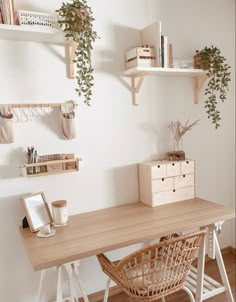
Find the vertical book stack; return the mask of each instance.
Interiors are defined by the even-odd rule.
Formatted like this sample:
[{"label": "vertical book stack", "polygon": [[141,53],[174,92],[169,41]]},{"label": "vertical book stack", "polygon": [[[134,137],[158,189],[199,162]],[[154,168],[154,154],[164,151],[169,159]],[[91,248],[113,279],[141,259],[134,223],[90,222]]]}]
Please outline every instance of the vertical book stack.
[{"label": "vertical book stack", "polygon": [[0,0],[0,24],[11,24],[11,25],[15,24],[15,17],[14,8],[14,4],[13,0]]},{"label": "vertical book stack", "polygon": [[149,45],[150,47],[154,47],[156,50],[156,66],[159,67],[169,68],[173,67],[172,64],[172,44],[168,42],[168,37],[162,33],[161,22],[162,21],[157,21],[141,30],[141,36],[142,44],[145,45]]}]

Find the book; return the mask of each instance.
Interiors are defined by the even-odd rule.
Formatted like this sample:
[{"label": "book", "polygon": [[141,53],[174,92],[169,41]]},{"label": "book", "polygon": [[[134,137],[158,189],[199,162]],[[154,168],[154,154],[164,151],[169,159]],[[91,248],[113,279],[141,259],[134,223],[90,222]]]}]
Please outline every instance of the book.
[{"label": "book", "polygon": [[168,55],[168,68],[173,68],[173,59],[172,48],[172,44],[170,43],[168,43],[167,51]]},{"label": "book", "polygon": [[10,18],[10,24],[13,25],[15,24],[15,22],[14,18],[15,20],[14,15],[14,4],[13,0],[8,0],[9,4],[9,8]]},{"label": "book", "polygon": [[6,24],[14,24],[14,5],[13,0],[1,0],[0,5],[0,7],[2,15],[3,23]]},{"label": "book", "polygon": [[161,59],[161,21],[157,21],[155,22],[141,30],[141,38],[142,46],[147,47],[153,47],[155,48],[156,56],[156,65],[157,67],[161,67],[162,66]]},{"label": "book", "polygon": [[166,68],[168,67],[168,37],[165,35],[161,35],[161,59],[162,57],[161,63],[161,67]]},{"label": "book", "polygon": [[1,7],[0,9],[0,24],[3,24],[3,20],[2,16]]}]

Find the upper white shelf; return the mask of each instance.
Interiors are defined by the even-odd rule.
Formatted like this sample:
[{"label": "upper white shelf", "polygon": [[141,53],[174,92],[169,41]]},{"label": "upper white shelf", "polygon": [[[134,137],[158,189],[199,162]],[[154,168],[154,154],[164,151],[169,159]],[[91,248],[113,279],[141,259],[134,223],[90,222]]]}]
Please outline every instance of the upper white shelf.
[{"label": "upper white shelf", "polygon": [[36,26],[24,26],[14,25],[0,24],[0,39],[3,40],[9,40],[28,41],[46,43],[56,44],[63,45],[68,43],[62,30],[55,29]]},{"label": "upper white shelf", "polygon": [[190,69],[172,68],[150,67],[135,67],[124,71],[124,75],[130,77],[131,77],[131,85],[133,104],[138,106],[137,95],[141,87],[143,80],[146,75],[161,76],[174,76],[191,77],[193,78],[194,90],[194,103],[198,103],[199,92],[206,79],[206,71],[205,71],[201,69]]},{"label": "upper white shelf", "polygon": [[201,76],[205,75],[205,71],[201,69],[190,69],[172,68],[152,67],[135,67],[124,71],[124,75],[126,76],[137,77],[144,75],[166,76],[181,76],[192,77]]}]

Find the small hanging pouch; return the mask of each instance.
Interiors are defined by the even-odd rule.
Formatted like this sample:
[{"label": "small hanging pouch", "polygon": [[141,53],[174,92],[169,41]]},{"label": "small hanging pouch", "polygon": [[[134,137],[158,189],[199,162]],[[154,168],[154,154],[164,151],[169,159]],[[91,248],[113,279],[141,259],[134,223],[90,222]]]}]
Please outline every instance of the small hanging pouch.
[{"label": "small hanging pouch", "polygon": [[60,121],[62,133],[64,138],[70,140],[76,138],[76,122],[75,117],[74,104],[72,100],[61,105],[60,117]]},{"label": "small hanging pouch", "polygon": [[6,144],[13,143],[14,141],[14,134],[13,119],[13,115],[11,111],[11,107],[10,106],[0,105],[0,144]]}]

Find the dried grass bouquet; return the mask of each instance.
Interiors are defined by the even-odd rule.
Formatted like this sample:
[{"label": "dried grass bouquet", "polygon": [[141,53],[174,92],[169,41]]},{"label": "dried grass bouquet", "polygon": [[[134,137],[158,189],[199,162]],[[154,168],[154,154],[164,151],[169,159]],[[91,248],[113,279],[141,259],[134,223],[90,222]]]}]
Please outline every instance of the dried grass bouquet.
[{"label": "dried grass bouquet", "polygon": [[183,124],[179,121],[175,121],[170,123],[168,127],[171,131],[173,136],[173,151],[181,151],[182,146],[180,146],[180,144],[184,135],[193,128],[193,126],[197,125],[197,124],[199,120],[194,121],[193,123],[189,124],[189,120],[187,120],[185,124]]}]

